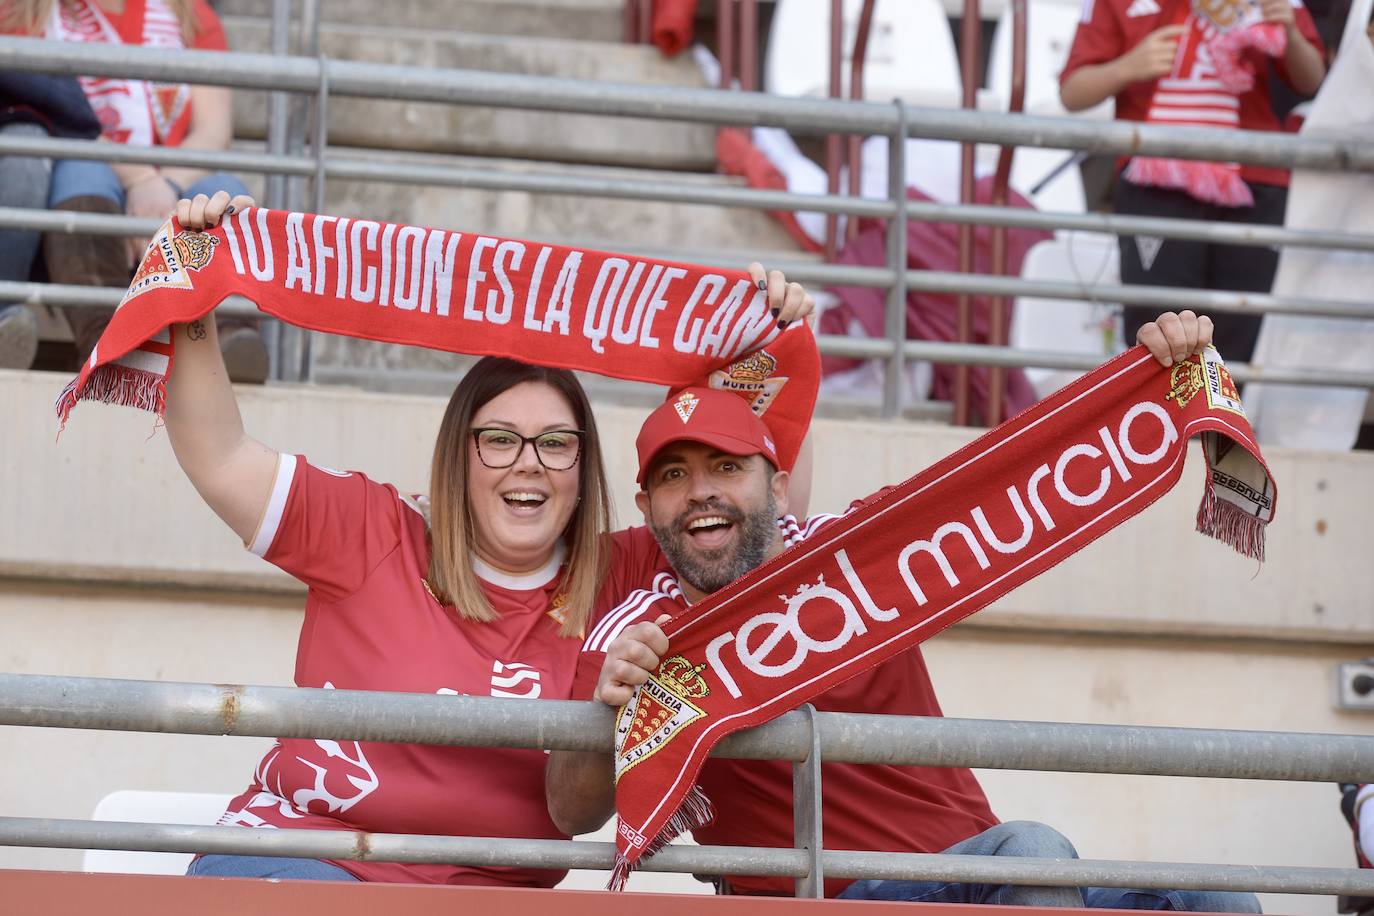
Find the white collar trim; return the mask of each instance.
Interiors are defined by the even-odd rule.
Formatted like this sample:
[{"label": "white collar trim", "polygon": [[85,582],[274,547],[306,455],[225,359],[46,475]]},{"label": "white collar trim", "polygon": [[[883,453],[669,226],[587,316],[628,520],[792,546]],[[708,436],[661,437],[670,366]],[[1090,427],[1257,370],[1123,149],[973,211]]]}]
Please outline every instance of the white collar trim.
[{"label": "white collar trim", "polygon": [[513,573],[495,568],[475,555],[472,556],[473,569],[477,576],[487,583],[512,590],[531,590],[544,587],[557,577],[566,557],[567,549],[564,543],[560,540],[555,545],[553,553],[548,561],[538,569],[525,573]]}]

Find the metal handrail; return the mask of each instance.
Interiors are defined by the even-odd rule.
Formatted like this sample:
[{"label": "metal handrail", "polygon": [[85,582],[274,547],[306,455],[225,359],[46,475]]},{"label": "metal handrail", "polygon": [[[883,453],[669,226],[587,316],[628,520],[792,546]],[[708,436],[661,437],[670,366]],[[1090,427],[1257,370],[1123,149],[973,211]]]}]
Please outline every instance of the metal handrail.
[{"label": "metal handrail", "polygon": [[[199,826],[36,818],[0,817],[0,846],[17,846],[314,858],[332,860],[449,864],[485,867],[513,866],[544,869],[610,869],[616,857],[614,844],[604,842],[371,833],[312,829],[268,830],[235,826]],[[1246,891],[1297,894],[1374,894],[1374,875],[1366,870],[1322,867],[1240,865],[844,851],[823,849],[816,852],[826,877],[1056,886],[1093,886]],[[669,845],[639,866],[646,872],[746,875],[801,878],[809,874],[808,850],[704,845]]]},{"label": "metal handrail", "polygon": [[[571,176],[564,174],[400,162],[331,155],[324,157],[323,167],[326,177],[394,183],[722,206],[745,209],[832,212],[875,218],[891,218],[896,210],[892,200],[688,184],[672,185],[659,181]],[[909,220],[1125,235],[1142,234],[1223,244],[1284,246],[1374,252],[1374,235],[1324,230],[1292,229],[1280,226],[1127,215],[1049,211],[982,205],[959,205],[913,200],[904,203]],[[320,166],[314,158],[235,150],[231,151],[192,150],[175,147],[140,147],[70,139],[0,135],[0,154],[198,167],[209,169],[314,176]],[[42,212],[0,208],[6,228],[45,228],[49,226],[19,222],[12,214]]]},{"label": "metal handrail", "polygon": [[[0,674],[0,725],[52,727],[210,735],[331,739],[444,745],[596,751],[611,748],[613,711],[601,704],[550,700],[522,702],[500,698],[387,692],[185,683],[40,675]],[[1374,782],[1374,737],[1182,728],[995,721],[815,712],[822,761],[855,763],[1327,782]],[[790,712],[765,725],[730,736],[717,745],[712,756],[740,759],[803,760],[809,750],[810,728],[802,712]]]},{"label": "metal handrail", "polygon": [[[602,704],[546,700],[526,702],[484,697],[134,681],[0,673],[0,724],[8,725],[250,736],[305,737],[450,745],[609,751],[614,713]],[[761,727],[729,737],[716,748],[716,756],[805,761],[817,779],[821,761],[1319,781],[1374,781],[1374,737],[817,713],[810,710],[788,713]],[[1374,875],[1351,869],[1070,860],[821,850],[814,835],[811,850],[736,847],[669,847],[646,863],[646,870],[806,877],[813,868],[831,877],[998,882],[1048,886],[1132,886],[1312,893],[1374,893]],[[349,831],[279,830],[2,817],[0,845],[120,849],[552,868],[606,868],[615,853],[611,844],[546,840],[380,834]]]},{"label": "metal handrail", "polygon": [[[850,133],[893,134],[899,120],[892,105],[866,102],[781,97],[759,92],[736,92],[565,79],[517,74],[247,53],[156,49],[122,45],[80,45],[0,36],[0,52],[10,70],[93,75],[213,84],[238,88],[316,93],[325,68],[332,95],[471,105],[745,126],[779,126],[801,134]],[[1323,170],[1374,172],[1374,147],[1355,138],[1317,138],[1269,132],[1085,121],[1072,118],[910,107],[908,136],[1050,148],[1073,148],[1092,153],[1145,155]]]}]

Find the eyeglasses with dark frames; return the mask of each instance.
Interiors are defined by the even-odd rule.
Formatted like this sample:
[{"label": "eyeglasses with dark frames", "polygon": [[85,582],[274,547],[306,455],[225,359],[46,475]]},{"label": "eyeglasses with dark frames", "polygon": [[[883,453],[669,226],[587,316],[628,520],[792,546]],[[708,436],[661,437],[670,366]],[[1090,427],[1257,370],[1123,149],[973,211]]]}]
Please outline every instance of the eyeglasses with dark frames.
[{"label": "eyeglasses with dark frames", "polygon": [[532,444],[538,461],[545,468],[552,471],[568,470],[575,466],[580,456],[582,439],[586,431],[571,429],[556,429],[528,437],[509,429],[488,427],[471,429],[481,463],[490,469],[501,469],[511,467],[519,458],[527,444]]}]

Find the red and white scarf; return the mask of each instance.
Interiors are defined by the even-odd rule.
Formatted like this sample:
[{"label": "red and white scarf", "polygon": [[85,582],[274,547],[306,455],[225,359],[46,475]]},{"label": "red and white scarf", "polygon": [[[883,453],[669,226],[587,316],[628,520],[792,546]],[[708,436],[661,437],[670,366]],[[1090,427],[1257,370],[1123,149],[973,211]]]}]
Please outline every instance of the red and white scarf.
[{"label": "red and white scarf", "polygon": [[[183,83],[159,83],[141,80],[82,76],[80,83],[103,128],[102,136],[109,141],[140,146],[179,145],[190,127],[190,86]],[[59,41],[115,44],[125,44],[125,38],[94,0],[57,0],[43,37]],[[127,14],[135,18],[132,28],[141,34],[140,46],[184,49],[180,22],[165,0],[128,0]]]},{"label": "red and white scarf", "polygon": [[302,328],[454,352],[498,355],[675,387],[701,383],[739,393],[771,427],[782,463],[790,469],[809,425],[819,381],[819,361],[814,339],[804,321],[780,330],[763,293],[746,273],[439,229],[254,208],[241,211],[210,232],[187,232],[170,219],[155,235],[119,307],[79,375],[61,395],[56,408],[64,424],[78,400],[96,400],[162,412],[176,347],[168,326],[200,319],[230,295],[240,294],[271,315]]},{"label": "red and white scarf", "polygon": [[[1179,42],[1171,74],[1158,79],[1146,117],[1146,123],[1239,129],[1241,95],[1252,90],[1256,76],[1245,56],[1251,48],[1273,58],[1286,53],[1286,34],[1281,24],[1260,21],[1257,8],[1245,0],[1194,0],[1191,4],[1180,4],[1178,22],[1188,26]],[[1233,207],[1253,205],[1253,197],[1236,164],[1139,156],[1130,160],[1123,176],[1134,184],[1182,190],[1199,201]]]},{"label": "red and white scarf", "polygon": [[635,864],[682,832],[710,822],[711,804],[695,786],[696,775],[716,742],[735,731],[761,724],[931,637],[1056,564],[1154,502],[1179,481],[1189,438],[1200,435],[1210,470],[1196,528],[1259,560],[1263,558],[1264,528],[1274,513],[1276,492],[1226,368],[1213,348],[1166,370],[1138,345],[893,489],[886,491],[739,580],[687,609],[664,626],[670,645],[660,669],[616,714],[615,755],[618,859],[610,887],[618,890]]}]

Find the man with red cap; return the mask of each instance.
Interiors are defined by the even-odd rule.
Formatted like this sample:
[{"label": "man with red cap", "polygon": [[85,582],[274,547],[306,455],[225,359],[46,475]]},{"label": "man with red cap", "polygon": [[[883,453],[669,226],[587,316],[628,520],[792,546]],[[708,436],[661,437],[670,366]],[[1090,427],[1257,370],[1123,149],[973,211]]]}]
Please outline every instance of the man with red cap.
[{"label": "man with red cap", "polygon": [[[725,586],[840,516],[820,515],[800,521],[790,513],[791,478],[780,466],[770,429],[741,396],[706,386],[674,391],[644,422],[636,442],[639,463],[637,504],[647,525],[615,534],[644,549],[643,538],[656,540],[665,561],[649,583],[592,616],[599,620],[586,637],[572,696],[620,706],[657,668],[669,645],[658,624],[693,602]],[[999,823],[969,769],[829,763],[822,765],[824,847],[829,849],[1075,858],[1074,846],[1054,829],[1031,821]],[[1061,888],[917,881],[827,879],[826,897],[1064,907],[1099,907],[1228,912],[1260,912],[1252,894],[1103,888]],[[715,821],[693,833],[704,844],[791,847],[793,843],[791,763],[711,758],[700,773],[699,786],[714,805]],[[813,703],[821,711],[927,716],[942,715],[920,649],[913,649],[822,694]],[[598,829],[615,810],[611,754],[555,751],[551,753],[545,782],[550,816],[569,835]],[[1211,321],[1187,313],[1163,316],[1141,330],[1140,339],[1164,363],[1201,350],[1211,340]],[[720,893],[791,895],[792,880],[731,874],[716,879]]]}]

